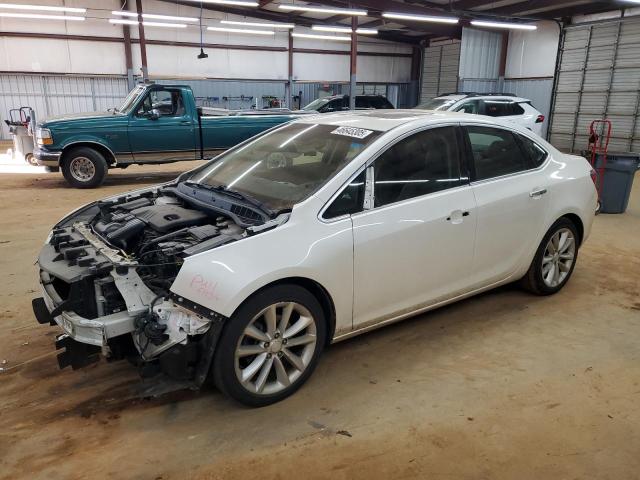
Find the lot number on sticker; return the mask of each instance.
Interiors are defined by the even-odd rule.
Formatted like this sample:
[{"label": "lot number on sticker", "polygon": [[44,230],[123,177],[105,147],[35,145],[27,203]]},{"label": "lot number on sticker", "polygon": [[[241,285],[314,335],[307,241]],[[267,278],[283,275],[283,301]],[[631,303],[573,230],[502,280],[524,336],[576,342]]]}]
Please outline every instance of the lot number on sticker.
[{"label": "lot number on sticker", "polygon": [[361,139],[363,139],[373,132],[370,130],[360,128],[341,126],[330,133],[340,135]]}]

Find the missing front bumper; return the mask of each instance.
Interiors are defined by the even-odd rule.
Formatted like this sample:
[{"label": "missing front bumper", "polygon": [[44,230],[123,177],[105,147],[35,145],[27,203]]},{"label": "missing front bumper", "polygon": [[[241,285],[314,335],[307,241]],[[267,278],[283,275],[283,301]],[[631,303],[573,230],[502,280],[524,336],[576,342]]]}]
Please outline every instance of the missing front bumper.
[{"label": "missing front bumper", "polygon": [[57,356],[59,368],[63,369],[69,366],[74,370],[82,368],[94,363],[98,362],[101,352],[101,348],[93,345],[90,345],[76,341],[67,334],[62,334],[56,337],[55,345],[57,350],[64,349]]}]

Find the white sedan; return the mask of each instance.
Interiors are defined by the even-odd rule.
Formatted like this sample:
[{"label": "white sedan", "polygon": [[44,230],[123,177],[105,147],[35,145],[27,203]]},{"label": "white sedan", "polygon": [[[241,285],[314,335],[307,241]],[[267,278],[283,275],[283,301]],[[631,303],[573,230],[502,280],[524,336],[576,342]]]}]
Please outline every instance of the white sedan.
[{"label": "white sedan", "polygon": [[179,381],[180,386],[199,387],[209,377],[227,394],[246,405],[260,406],[279,401],[296,391],[311,374],[323,349],[329,344],[516,280],[536,295],[556,294],[571,277],[580,247],[589,234],[597,204],[594,174],[586,159],[562,153],[525,128],[484,117],[459,113],[379,110],[310,116],[275,128],[249,140],[170,183],[95,202],[72,213],[55,226],[38,259],[43,295],[32,302],[38,322],[58,324],[65,331],[57,339],[60,366],[82,367],[104,355],[111,359],[128,358],[138,364],[142,375]]}]

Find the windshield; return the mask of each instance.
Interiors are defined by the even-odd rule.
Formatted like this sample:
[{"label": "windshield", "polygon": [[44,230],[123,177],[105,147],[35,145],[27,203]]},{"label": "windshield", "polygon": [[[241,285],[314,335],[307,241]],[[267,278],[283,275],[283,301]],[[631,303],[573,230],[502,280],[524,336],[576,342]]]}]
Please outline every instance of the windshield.
[{"label": "windshield", "polygon": [[138,99],[142,94],[145,90],[145,86],[141,85],[132,90],[127,96],[122,104],[116,111],[123,113],[128,114],[130,110],[134,107]]},{"label": "windshield", "polygon": [[319,99],[317,99],[313,101],[304,107],[303,106],[302,110],[309,111],[317,111],[329,102],[329,99],[323,98]]},{"label": "windshield", "polygon": [[435,110],[447,110],[447,108],[455,103],[459,100],[458,98],[454,99],[448,98],[434,98],[432,99],[420,104],[416,108],[420,109]]},{"label": "windshield", "polygon": [[337,173],[378,136],[381,132],[360,128],[295,122],[271,131],[240,147],[229,151],[221,156],[207,168],[194,174],[190,181],[239,192],[264,204],[271,210],[276,212],[289,209],[295,204],[307,198]]}]

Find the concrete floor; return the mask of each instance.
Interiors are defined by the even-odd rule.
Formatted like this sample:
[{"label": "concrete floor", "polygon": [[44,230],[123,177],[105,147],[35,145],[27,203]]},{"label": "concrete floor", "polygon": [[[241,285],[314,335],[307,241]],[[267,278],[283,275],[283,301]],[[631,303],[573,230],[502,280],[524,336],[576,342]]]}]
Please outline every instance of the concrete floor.
[{"label": "concrete floor", "polygon": [[110,175],[103,189],[81,191],[67,188],[59,174],[0,175],[0,368],[0,479],[113,479],[351,478],[506,479],[640,479],[640,184],[638,180],[627,214],[597,217],[591,237],[582,250],[573,278],[560,294],[545,298],[534,297],[509,286],[330,347],[308,384],[287,401],[255,411],[237,406],[212,389],[198,393],[185,392],[152,401],[129,398],[129,390],[138,377],[126,363],[98,364],[81,371],[58,371],[53,350],[56,329],[35,324],[29,302],[37,293],[36,270],[32,263],[51,225],[68,210],[103,196],[170,179],[189,165],[177,164],[164,167],[134,167]]}]

